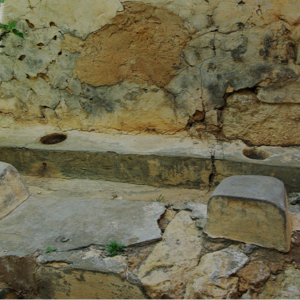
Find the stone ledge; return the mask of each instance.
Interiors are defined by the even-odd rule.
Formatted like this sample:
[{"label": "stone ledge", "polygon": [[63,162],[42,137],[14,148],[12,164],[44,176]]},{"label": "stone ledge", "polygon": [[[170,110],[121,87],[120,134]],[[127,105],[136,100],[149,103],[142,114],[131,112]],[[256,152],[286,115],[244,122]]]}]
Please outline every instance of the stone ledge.
[{"label": "stone ledge", "polygon": [[0,159],[15,166],[21,174],[41,177],[90,179],[115,181],[164,187],[176,187],[195,188],[204,190],[218,185],[224,178],[235,175],[258,175],[273,176],[283,181],[288,192],[298,192],[300,184],[300,147],[285,148],[277,147],[257,147],[251,150],[241,141],[227,142],[218,142],[214,140],[200,140],[184,136],[163,136],[151,134],[130,135],[98,133],[92,132],[66,131],[67,139],[61,143],[44,145],[40,141],[41,137],[56,132],[53,128],[41,129],[37,128],[29,129],[0,129]]}]

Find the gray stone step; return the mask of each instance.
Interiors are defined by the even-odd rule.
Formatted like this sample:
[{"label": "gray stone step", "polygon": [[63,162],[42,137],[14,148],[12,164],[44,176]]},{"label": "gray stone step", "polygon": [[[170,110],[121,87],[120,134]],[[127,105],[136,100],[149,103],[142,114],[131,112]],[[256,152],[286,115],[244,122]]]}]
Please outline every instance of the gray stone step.
[{"label": "gray stone step", "polygon": [[200,140],[182,136],[136,135],[107,134],[101,133],[71,131],[62,133],[66,135],[65,141],[55,144],[44,144],[39,140],[46,135],[54,133],[52,129],[31,128],[33,129],[0,129],[0,160],[11,164],[17,168],[21,174],[43,177],[100,179],[114,181],[165,187],[177,187],[205,189],[215,186],[227,177],[235,175],[262,175],[275,177],[284,182],[288,192],[298,191],[300,184],[300,147],[283,148],[279,147],[248,147],[242,142],[218,142],[214,140]]}]

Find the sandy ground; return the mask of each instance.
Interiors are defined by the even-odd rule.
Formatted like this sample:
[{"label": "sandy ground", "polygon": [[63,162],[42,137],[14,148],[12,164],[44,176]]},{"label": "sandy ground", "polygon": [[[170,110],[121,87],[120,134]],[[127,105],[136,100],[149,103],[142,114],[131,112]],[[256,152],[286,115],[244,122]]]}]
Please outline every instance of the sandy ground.
[{"label": "sandy ground", "polygon": [[27,184],[32,194],[51,194],[62,197],[79,196],[95,198],[116,200],[121,199],[130,200],[163,202],[167,204],[194,202],[207,203],[212,191],[191,189],[175,188],[161,188],[149,186],[107,181],[99,180],[74,179],[41,178],[30,176],[23,176],[23,178]]}]

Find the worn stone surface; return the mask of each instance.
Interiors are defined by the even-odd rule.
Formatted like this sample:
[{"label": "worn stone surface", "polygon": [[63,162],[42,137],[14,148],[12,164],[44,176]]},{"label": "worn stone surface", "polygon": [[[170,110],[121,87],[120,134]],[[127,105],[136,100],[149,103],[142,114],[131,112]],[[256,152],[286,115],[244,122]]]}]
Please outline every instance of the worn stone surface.
[{"label": "worn stone surface", "polygon": [[280,145],[284,146],[300,144],[299,125],[300,116],[298,104],[284,104],[264,103],[258,100],[256,95],[251,91],[242,91],[233,94],[226,99],[227,104],[222,113],[223,124],[222,131],[226,138],[231,139],[241,139],[255,145]]},{"label": "worn stone surface", "polygon": [[[129,135],[97,133],[92,132],[66,131],[67,139],[61,143],[50,145],[45,145],[40,142],[41,137],[51,133],[60,132],[50,127],[37,127],[29,129],[23,128],[0,129],[0,159],[15,166],[21,174],[37,176],[44,178],[69,178],[116,181],[165,187],[169,186],[205,190],[211,192],[224,178],[238,174],[274,176],[284,182],[288,192],[299,191],[300,175],[300,155],[298,147],[248,147],[242,142],[218,142],[214,140],[196,140],[195,138],[178,136],[166,136],[151,134]],[[263,153],[263,159],[245,155],[245,149],[249,150],[248,155],[252,151],[257,154]]]},{"label": "worn stone surface", "polygon": [[260,261],[256,260],[252,261],[243,268],[239,270],[237,274],[240,279],[239,284],[239,288],[240,292],[244,292],[250,289],[255,291],[259,291],[259,290],[269,278],[271,274],[271,272],[268,266],[262,262]]},{"label": "worn stone surface", "polygon": [[299,280],[300,276],[300,270],[296,269],[290,265],[283,272],[277,276],[273,276],[269,279],[265,285],[263,292],[257,297],[260,299],[278,299],[282,298],[297,299],[299,298],[300,290],[299,288],[300,284]]},{"label": "worn stone surface", "polygon": [[[72,196],[97,198],[113,200],[125,199],[125,200],[148,201],[155,202],[162,194],[164,198],[163,205],[171,205],[176,202],[184,203],[188,201],[191,202],[196,202],[207,203],[208,199],[212,192],[207,192],[206,190],[179,188],[157,187],[151,186],[101,180],[77,179],[47,178],[42,178],[34,176],[22,176],[29,188],[31,194],[58,195],[64,197]],[[172,217],[172,213],[170,209],[168,209],[167,218],[169,221]]]},{"label": "worn stone surface", "polygon": [[192,274],[186,288],[185,298],[190,299],[199,299],[214,298],[222,299],[233,298],[238,298],[238,278],[230,275],[233,275],[248,262],[248,257],[240,251],[234,248],[228,248],[223,250],[207,254],[202,257],[199,265]]},{"label": "worn stone surface", "polygon": [[190,213],[186,211],[180,211],[170,223],[166,229],[163,236],[163,241],[157,244],[153,251],[148,257],[145,262],[140,268],[138,276],[149,297],[154,298],[183,298],[184,288],[188,281],[190,276],[190,272],[197,266],[201,249],[200,237],[198,237],[199,232],[190,216]]},{"label": "worn stone surface", "polygon": [[206,205],[202,203],[187,203],[185,209],[190,210],[192,210],[191,218],[194,220],[196,220],[196,226],[200,228],[204,228],[205,225],[207,220],[207,205]]},{"label": "worn stone surface", "polygon": [[[294,12],[297,5],[295,1],[246,1],[235,0],[230,2],[218,1],[175,0],[119,1],[78,1],[74,7],[73,1],[25,1],[21,4],[15,0],[3,4],[3,22],[18,20],[18,29],[25,33],[25,41],[12,36],[5,39],[1,51],[0,90],[0,127],[17,126],[48,125],[65,130],[141,132],[154,132],[162,134],[173,134],[179,131],[188,131],[192,136],[203,139],[223,138],[228,139],[241,139],[254,145],[299,145],[298,129],[300,53],[297,45],[300,35],[298,19]],[[246,98],[245,88],[255,92],[256,96]]]},{"label": "worn stone surface", "polygon": [[[161,232],[158,226],[157,221],[165,210],[164,206],[155,202],[140,202],[124,200],[118,200],[118,205],[116,206],[113,200],[102,200],[98,198],[88,199],[74,196],[72,197],[65,197],[62,202],[60,196],[42,195],[33,195],[12,213],[1,221],[1,251],[7,251],[8,254],[15,255],[21,255],[32,254],[38,249],[45,249],[50,246],[59,250],[69,250],[87,246],[93,244],[108,244],[113,241],[127,245],[155,241],[161,239]],[[21,248],[18,242],[19,236],[24,237],[24,244]],[[55,224],[60,224],[59,229]],[[8,236],[6,232],[12,232]],[[39,205],[42,201],[43,205]],[[131,211],[130,215],[127,211]]]},{"label": "worn stone surface", "polygon": [[280,251],[288,252],[290,248],[291,236],[291,226],[289,216],[287,212],[287,202],[284,184],[276,178],[261,176],[246,176],[233,176],[226,179],[218,186],[212,195],[208,203],[208,219],[204,229],[206,233],[213,237],[226,238],[243,242],[276,249]]},{"label": "worn stone surface", "polygon": [[[20,130],[10,131],[8,139],[1,140],[2,145],[6,150],[1,151],[0,159],[10,162],[10,157],[19,170],[30,175],[46,177],[64,177],[98,179],[162,186],[183,186],[191,188],[206,188],[208,184],[211,164],[210,157],[211,148],[214,144],[207,141],[194,145],[194,140],[190,138],[170,137],[166,138],[162,136],[152,135],[134,136],[101,134],[97,133],[86,133],[71,131],[67,133],[67,139],[62,143],[51,145],[44,145],[39,142],[40,138],[48,133],[38,129],[30,135]],[[8,146],[12,140],[24,149],[17,155],[12,155],[13,148]],[[25,161],[30,162],[27,166],[19,160],[23,155],[23,150],[27,151]],[[47,159],[44,155],[45,149],[47,153]],[[73,151],[79,147],[81,151]]]},{"label": "worn stone surface", "polygon": [[10,213],[24,201],[28,198],[30,194],[28,189],[25,184],[15,167],[11,165],[6,163],[0,162],[0,219],[1,219]]},{"label": "worn stone surface", "polygon": [[[203,234],[202,237],[202,244],[203,248],[202,255],[207,253],[212,252],[218,251],[227,248],[233,244],[233,241],[231,240],[220,238],[211,238],[207,235]],[[244,252],[247,254],[245,251]]]},{"label": "worn stone surface", "polygon": [[[171,217],[177,212],[176,216],[166,227],[163,241],[148,245],[134,245],[127,247],[124,253],[115,257],[109,257],[105,247],[96,244],[65,251],[58,250],[52,253],[46,253],[44,246],[30,256],[19,253],[22,257],[12,256],[7,250],[0,249],[0,295],[16,295],[23,298],[83,298],[87,297],[94,298],[144,298],[150,296],[143,293],[147,289],[158,297],[215,298],[296,298],[299,283],[297,279],[300,262],[299,242],[300,236],[298,231],[293,232],[292,247],[288,253],[282,253],[278,251],[223,239],[211,239],[196,229],[197,217],[201,216],[204,206],[200,203],[185,203],[181,206],[183,194],[171,196],[178,201],[173,206],[175,212],[171,212],[172,206],[168,205]],[[45,197],[59,199],[63,203],[67,197],[85,197],[84,205],[88,206],[95,200],[105,196],[115,209],[120,205],[122,196],[129,196],[138,186],[129,187],[129,185],[98,182],[92,182],[85,180],[56,180],[44,178],[26,178],[32,191],[43,202]],[[24,233],[15,234],[16,247],[24,248]],[[58,233],[63,225],[60,221],[52,225],[47,222],[43,225],[48,231],[56,228]],[[162,190],[142,187],[135,192],[151,191],[161,195]],[[57,244],[67,244],[61,235],[59,241],[47,246],[58,247]],[[145,273],[145,290],[139,277],[141,270]],[[8,228],[10,235],[7,230],[1,244],[14,233]],[[95,221],[89,217],[80,226]],[[154,267],[148,273],[143,266]],[[82,210],[80,205],[76,215],[78,223],[78,212]],[[54,207],[51,216],[57,214]],[[294,215],[299,214],[293,206]],[[166,194],[166,203],[171,194]],[[124,226],[119,230],[124,234]],[[32,219],[31,210],[27,212]],[[181,296],[179,290],[186,294]],[[78,206],[75,200],[72,205]],[[166,279],[165,274],[171,275]],[[49,211],[53,208],[46,207]],[[1,229],[5,230],[1,223]],[[143,200],[144,194],[140,195]],[[23,219],[17,221],[22,223]],[[192,258],[190,263],[190,253]]]},{"label": "worn stone surface", "polygon": [[8,288],[15,292],[18,296],[22,294],[24,298],[33,298],[37,291],[37,286],[35,278],[35,272],[37,268],[37,264],[35,258],[27,256],[21,257],[21,258],[13,256],[3,256],[3,253],[1,253],[0,262],[0,282],[1,288]]},{"label": "worn stone surface", "polygon": [[[64,298],[81,299],[85,298],[118,299],[122,298],[139,299],[144,299],[145,296],[138,281],[128,268],[127,256],[132,260],[131,251],[142,255],[143,251],[139,247],[117,256],[109,257],[105,247],[95,246],[69,251],[46,253],[40,250],[36,252],[33,256],[17,257],[13,256],[6,256],[1,253],[0,264],[0,287],[17,293],[20,298]],[[148,246],[144,249],[152,248]],[[139,264],[143,261],[140,259]]]},{"label": "worn stone surface", "polygon": [[58,26],[62,32],[70,32],[82,38],[86,38],[90,33],[100,28],[110,22],[117,12],[124,9],[118,0],[107,1],[101,0],[96,3],[92,0],[82,2],[78,2],[76,6],[70,1],[64,1],[54,0],[47,1],[34,0],[27,4],[25,0],[21,5],[19,1],[13,0],[11,1],[7,1],[4,5],[4,22],[21,19],[25,19],[29,20],[34,29],[38,29],[51,26]]},{"label": "worn stone surface", "polygon": [[128,299],[146,299],[139,287],[124,280],[114,274],[96,272],[92,272],[87,270],[73,269],[64,271],[64,270],[42,267],[37,274],[41,279],[39,286],[39,295],[41,298],[72,299],[119,299],[127,298]]},{"label": "worn stone surface", "polygon": [[176,15],[164,9],[159,9],[147,4],[137,4],[126,2],[124,12],[119,13],[116,18],[112,21],[112,25],[108,26],[103,29],[92,34],[83,42],[67,36],[63,44],[63,48],[72,52],[76,51],[82,54],[77,60],[74,72],[74,76],[84,82],[95,86],[115,84],[125,79],[139,83],[146,82],[150,85],[154,84],[161,87],[167,84],[176,74],[175,69],[179,67],[181,50],[190,37],[188,31],[184,28],[182,19]]},{"label": "worn stone surface", "polygon": [[[222,145],[224,160],[215,159],[215,166],[217,171],[216,178],[220,183],[225,177],[239,175],[256,175],[271,176],[283,181],[288,192],[297,192],[299,188],[295,183],[298,179],[298,168],[293,170],[289,168],[289,170],[285,167],[292,166],[296,167],[296,165],[299,160],[299,156],[294,150],[298,151],[299,147],[272,147],[268,146],[254,147],[249,147],[244,143],[240,141],[223,142]],[[271,171],[269,167],[273,166]],[[289,177],[289,180],[283,179]]]},{"label": "worn stone surface", "polygon": [[141,84],[125,81],[112,86],[94,88],[90,86],[86,85],[82,92],[85,98],[80,100],[80,105],[76,107],[77,113],[81,115],[81,119],[74,113],[74,123],[71,127],[64,114],[68,114],[70,102],[63,104],[55,109],[57,116],[59,126],[63,128],[80,128],[84,125],[87,129],[100,128],[104,130],[117,130],[123,132],[138,132],[171,133],[182,130],[186,125],[187,113],[186,108],[182,109],[183,116],[178,115],[174,102],[174,96],[158,88],[154,85]]}]

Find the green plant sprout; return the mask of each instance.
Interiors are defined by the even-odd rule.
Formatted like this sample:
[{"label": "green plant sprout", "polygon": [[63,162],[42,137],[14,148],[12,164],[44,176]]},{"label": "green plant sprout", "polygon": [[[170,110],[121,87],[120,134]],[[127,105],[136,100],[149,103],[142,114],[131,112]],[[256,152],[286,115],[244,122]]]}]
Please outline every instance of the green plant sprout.
[{"label": "green plant sprout", "polygon": [[[46,253],[52,253],[56,251],[57,249],[56,248],[48,247],[47,246]],[[0,0],[0,1],[1,1],[2,0]]]},{"label": "green plant sprout", "polygon": [[[12,33],[17,36],[23,39],[24,39],[24,37],[23,33],[16,29],[17,22],[16,21],[12,21],[7,24],[4,24],[0,23],[0,30],[2,31],[0,35],[0,41],[1,41],[5,38],[3,37],[9,36],[10,33]],[[4,0],[0,0],[0,3],[4,3],[6,1]]]},{"label": "green plant sprout", "polygon": [[154,201],[159,202],[164,202],[165,200],[165,198],[162,194]]},{"label": "green plant sprout", "polygon": [[114,256],[119,254],[125,251],[126,246],[121,244],[119,244],[115,241],[112,241],[109,245],[105,245],[107,251],[109,252],[110,256]]}]

